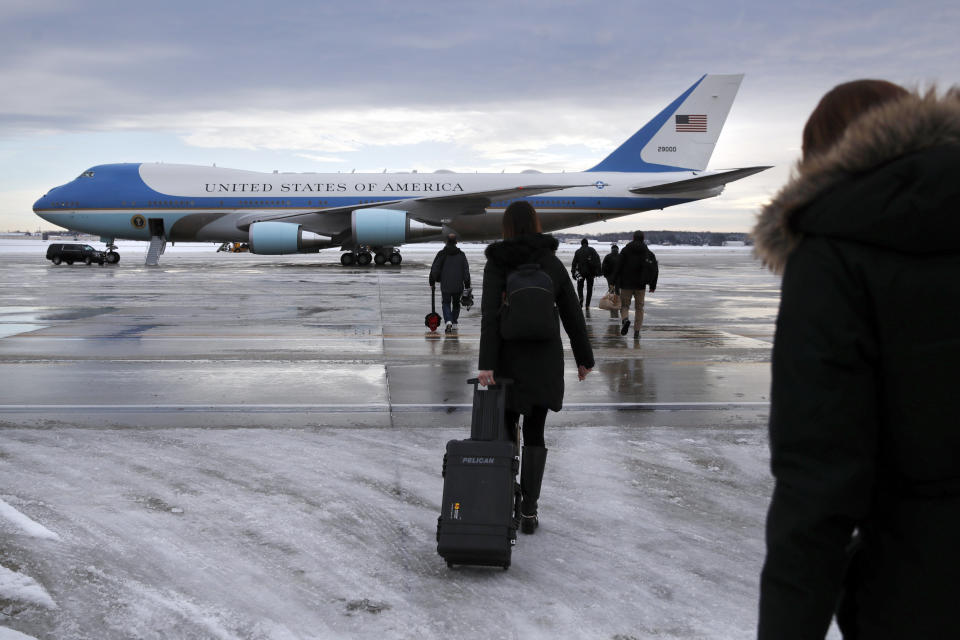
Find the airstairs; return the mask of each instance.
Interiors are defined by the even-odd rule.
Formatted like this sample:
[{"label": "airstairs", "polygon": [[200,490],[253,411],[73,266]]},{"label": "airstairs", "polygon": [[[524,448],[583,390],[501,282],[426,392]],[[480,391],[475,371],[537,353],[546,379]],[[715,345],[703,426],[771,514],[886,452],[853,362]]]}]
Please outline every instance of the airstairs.
[{"label": "airstairs", "polygon": [[159,263],[159,257],[164,253],[166,244],[166,239],[164,235],[153,235],[151,239],[146,255],[145,266],[157,266]]}]

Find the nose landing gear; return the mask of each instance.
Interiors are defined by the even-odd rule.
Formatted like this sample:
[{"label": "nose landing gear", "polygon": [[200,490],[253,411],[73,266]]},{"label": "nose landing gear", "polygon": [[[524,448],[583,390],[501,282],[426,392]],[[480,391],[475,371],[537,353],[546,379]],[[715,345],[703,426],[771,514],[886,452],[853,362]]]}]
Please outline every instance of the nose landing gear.
[{"label": "nose landing gear", "polygon": [[105,240],[107,252],[105,258],[105,262],[108,264],[117,264],[120,259],[120,254],[116,251],[117,247],[112,239],[109,240]]}]

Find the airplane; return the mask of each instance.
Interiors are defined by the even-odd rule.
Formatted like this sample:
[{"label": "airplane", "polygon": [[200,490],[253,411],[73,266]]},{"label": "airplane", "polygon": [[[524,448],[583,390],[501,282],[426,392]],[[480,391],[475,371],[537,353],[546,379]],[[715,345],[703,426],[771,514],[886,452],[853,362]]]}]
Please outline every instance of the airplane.
[{"label": "airplane", "polygon": [[707,73],[598,164],[583,172],[546,173],[530,170],[519,173],[457,173],[441,170],[431,173],[265,173],[224,168],[160,163],[128,163],[93,166],[68,183],[50,190],[33,205],[34,212],[43,219],[68,229],[98,235],[107,246],[107,262],[119,262],[115,239],[150,241],[146,264],[156,265],[167,242],[247,242],[252,253],[267,255],[315,252],[339,246],[342,265],[401,264],[401,244],[440,240],[452,233],[462,240],[488,240],[500,238],[502,214],[509,202],[525,198],[538,212],[544,233],[718,196],[726,184],[770,168],[762,166],[705,171],[744,75],[712,75]]}]

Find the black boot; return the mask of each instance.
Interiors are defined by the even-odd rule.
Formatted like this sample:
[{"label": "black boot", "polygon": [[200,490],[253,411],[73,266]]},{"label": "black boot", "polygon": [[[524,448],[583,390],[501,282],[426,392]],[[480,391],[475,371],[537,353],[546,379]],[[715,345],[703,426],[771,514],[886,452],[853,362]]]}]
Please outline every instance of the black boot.
[{"label": "black boot", "polygon": [[522,495],[521,510],[521,531],[526,534],[533,534],[538,526],[538,518],[537,514],[538,504],[547,453],[547,449],[542,446],[524,446],[522,456],[521,478],[520,482]]}]

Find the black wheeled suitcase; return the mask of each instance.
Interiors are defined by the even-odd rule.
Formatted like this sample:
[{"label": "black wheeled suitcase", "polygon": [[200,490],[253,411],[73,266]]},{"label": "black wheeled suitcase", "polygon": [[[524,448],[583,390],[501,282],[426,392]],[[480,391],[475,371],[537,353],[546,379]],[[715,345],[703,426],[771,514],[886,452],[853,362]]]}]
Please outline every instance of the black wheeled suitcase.
[{"label": "black wheeled suitcase", "polygon": [[485,390],[479,389],[477,379],[471,379],[474,389],[473,415],[470,440],[452,440],[447,443],[443,466],[444,488],[437,533],[438,552],[450,566],[465,565],[500,566],[506,569],[510,566],[512,549],[516,542],[519,521],[520,489],[516,480],[519,469],[519,458],[516,444],[512,441],[504,423],[505,380]]}]

